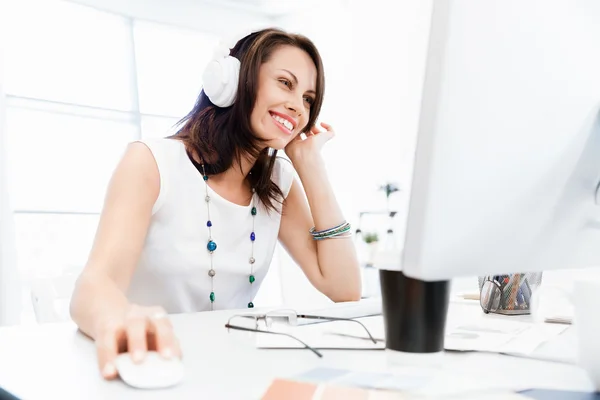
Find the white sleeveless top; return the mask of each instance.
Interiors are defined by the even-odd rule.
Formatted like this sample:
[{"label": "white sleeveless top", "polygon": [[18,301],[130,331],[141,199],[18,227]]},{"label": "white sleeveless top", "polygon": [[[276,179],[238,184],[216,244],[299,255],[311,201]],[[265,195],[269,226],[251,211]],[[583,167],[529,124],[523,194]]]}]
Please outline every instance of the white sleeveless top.
[{"label": "white sleeveless top", "polygon": [[[193,312],[210,310],[211,279],[208,274],[210,267],[210,257],[207,247],[208,238],[206,192],[203,177],[189,159],[183,143],[179,140],[161,138],[140,141],[150,149],[156,161],[160,175],[160,192],[152,211],[151,221],[141,256],[127,292],[128,300],[136,304],[162,306],[169,313]],[[281,214],[272,210],[268,213],[262,204],[256,199],[257,214],[254,223],[255,240],[254,245],[254,283],[249,283],[252,222],[251,205],[241,206],[226,200],[209,187],[212,239],[218,245],[213,255],[215,301],[213,305],[214,309],[245,309],[254,298],[269,268],[278,237]],[[272,180],[279,186],[285,197],[289,192],[293,179],[293,169],[287,160],[277,159],[273,172]],[[276,203],[280,210],[282,205]]]}]

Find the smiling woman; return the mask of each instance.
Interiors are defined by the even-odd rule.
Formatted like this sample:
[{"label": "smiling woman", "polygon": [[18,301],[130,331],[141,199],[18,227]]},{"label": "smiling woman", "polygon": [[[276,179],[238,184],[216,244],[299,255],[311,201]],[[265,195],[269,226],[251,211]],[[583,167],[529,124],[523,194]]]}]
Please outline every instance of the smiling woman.
[{"label": "smiling woman", "polygon": [[[177,136],[184,142],[190,151],[205,159],[207,173],[217,175],[226,171],[236,164],[253,185],[260,200],[270,209],[274,209],[274,204],[282,199],[276,185],[270,179],[277,155],[277,150],[283,150],[290,141],[315,125],[321,108],[324,89],[324,70],[318,50],[307,38],[299,35],[290,35],[278,30],[271,29],[250,34],[238,42],[225,57],[214,59],[204,74],[205,86],[194,108],[182,121],[187,123]],[[239,69],[239,79],[227,81],[227,85],[211,85],[215,80],[220,83],[227,75],[223,73],[233,67]],[[247,188],[247,198],[251,194]]]},{"label": "smiling woman", "polygon": [[[267,29],[247,35],[231,46],[221,45],[203,74],[204,86],[193,108],[180,122],[178,132],[170,137],[131,143],[115,171],[109,186],[94,245],[87,264],[78,281],[71,303],[71,314],[80,329],[96,340],[100,365],[106,378],[115,377],[114,358],[124,348],[140,361],[148,349],[156,349],[167,357],[181,354],[166,314],[209,310],[254,307],[254,298],[270,266],[278,239],[313,285],[333,301],[359,300],[361,290],[357,257],[352,240],[328,240],[350,238],[350,226],[345,220],[331,188],[320,150],[334,135],[333,126],[323,123],[316,125],[324,94],[324,70],[318,50],[308,38],[275,29]],[[292,164],[276,155],[284,149]],[[294,168],[301,182],[296,181]]]}]

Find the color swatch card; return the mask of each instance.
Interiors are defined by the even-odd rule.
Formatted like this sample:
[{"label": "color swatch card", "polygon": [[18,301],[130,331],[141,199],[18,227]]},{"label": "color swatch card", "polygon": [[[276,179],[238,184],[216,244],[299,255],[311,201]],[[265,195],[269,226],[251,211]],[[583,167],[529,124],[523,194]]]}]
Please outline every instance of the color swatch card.
[{"label": "color swatch card", "polygon": [[338,385],[336,384],[317,383],[282,379],[275,379],[261,398],[261,400],[352,400],[473,400],[527,400],[531,398],[516,393],[508,392],[487,391],[464,393],[458,395],[440,396],[436,395],[432,396],[412,394],[407,392],[369,389]]}]

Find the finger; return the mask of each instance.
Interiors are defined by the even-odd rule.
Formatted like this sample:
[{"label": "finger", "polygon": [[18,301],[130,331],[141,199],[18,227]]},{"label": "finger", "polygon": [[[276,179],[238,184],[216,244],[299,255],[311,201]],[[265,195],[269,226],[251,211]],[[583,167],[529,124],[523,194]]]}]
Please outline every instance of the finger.
[{"label": "finger", "polygon": [[175,336],[174,341],[173,347],[174,349],[174,354],[181,359],[182,358],[183,358],[182,350],[181,347],[180,342]]},{"label": "finger", "polygon": [[334,131],[330,131],[328,130],[323,132],[317,136],[319,138],[320,142],[321,143],[325,143],[332,139],[335,135]]},{"label": "finger", "polygon": [[114,362],[116,357],[118,354],[118,336],[123,333],[114,327],[110,327],[100,332],[96,341],[96,345],[98,365],[102,375],[106,379],[114,379],[117,375],[117,370]]},{"label": "finger", "polygon": [[320,122],[320,126],[321,125],[328,131],[332,131],[333,129],[333,127],[329,124],[322,122]]},{"label": "finger", "polygon": [[309,133],[310,132],[312,134],[319,134],[321,132],[319,128],[315,125],[310,129]]},{"label": "finger", "polygon": [[168,359],[174,356],[180,357],[179,350],[176,345],[176,340],[172,325],[167,317],[163,317],[159,318],[151,319],[151,328],[154,334],[156,349],[162,356]]},{"label": "finger", "polygon": [[137,315],[128,319],[126,328],[127,342],[127,350],[130,354],[134,362],[139,362],[143,360],[147,350],[147,327],[148,323],[146,319],[143,315]]}]

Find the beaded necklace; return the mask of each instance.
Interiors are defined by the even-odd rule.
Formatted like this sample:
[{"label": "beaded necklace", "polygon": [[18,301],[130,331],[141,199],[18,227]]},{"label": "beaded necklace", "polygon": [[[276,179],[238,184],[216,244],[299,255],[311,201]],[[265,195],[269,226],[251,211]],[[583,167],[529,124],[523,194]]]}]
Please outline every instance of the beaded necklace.
[{"label": "beaded necklace", "polygon": [[[213,263],[213,254],[217,248],[217,243],[213,240],[212,233],[212,228],[213,224],[210,215],[210,197],[208,193],[208,186],[207,182],[209,178],[206,173],[203,160],[201,160],[201,166],[203,178],[205,185],[205,200],[207,207],[207,217],[208,217],[206,225],[208,229],[208,242],[206,246],[210,256],[210,267],[208,274],[211,280],[211,291],[209,297],[211,304],[211,310],[213,310],[214,303],[216,299],[214,288],[214,278],[216,274]],[[251,251],[249,259],[250,269],[250,273],[248,277],[249,283],[252,285],[255,281],[254,271],[253,270],[255,262],[254,253],[254,243],[256,238],[255,231],[255,218],[257,214],[257,209],[255,205],[255,188],[252,188],[251,210],[252,220],[252,230],[250,235],[251,247]],[[249,308],[253,308],[254,304],[251,300],[247,306]]]}]

